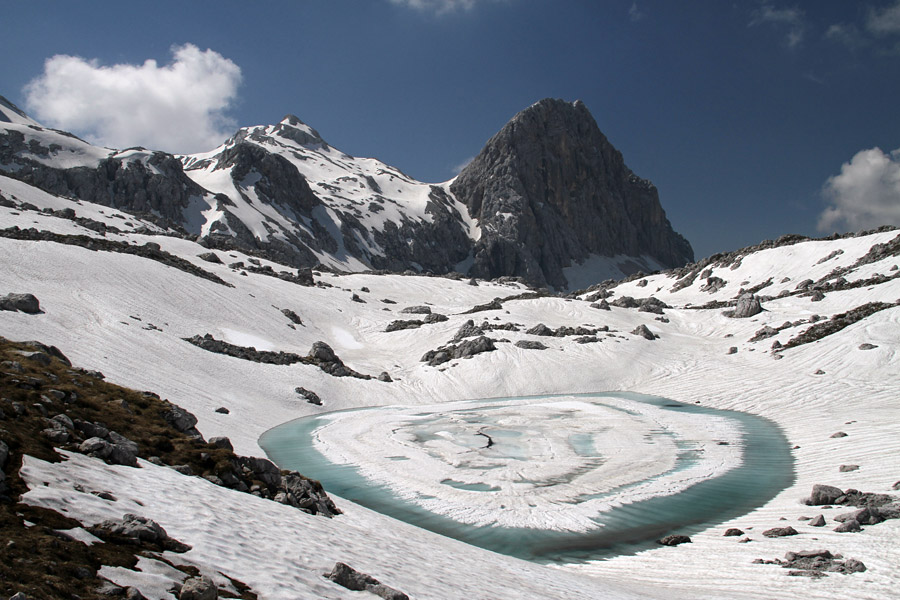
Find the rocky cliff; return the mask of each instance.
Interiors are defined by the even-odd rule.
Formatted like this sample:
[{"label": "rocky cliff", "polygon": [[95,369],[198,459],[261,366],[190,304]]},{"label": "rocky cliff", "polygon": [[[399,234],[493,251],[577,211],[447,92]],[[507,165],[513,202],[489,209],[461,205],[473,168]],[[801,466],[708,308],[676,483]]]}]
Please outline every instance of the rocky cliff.
[{"label": "rocky cliff", "polygon": [[567,288],[563,269],[592,255],[649,257],[666,267],[680,266],[693,260],[693,252],[687,240],[673,231],[659,202],[657,190],[649,181],[637,177],[625,164],[621,154],[608,142],[584,104],[545,99],[522,111],[497,133],[449,187],[456,197],[466,204],[470,215],[479,221],[481,236],[474,248],[471,275],[488,278],[504,275],[520,276],[535,284]]}]

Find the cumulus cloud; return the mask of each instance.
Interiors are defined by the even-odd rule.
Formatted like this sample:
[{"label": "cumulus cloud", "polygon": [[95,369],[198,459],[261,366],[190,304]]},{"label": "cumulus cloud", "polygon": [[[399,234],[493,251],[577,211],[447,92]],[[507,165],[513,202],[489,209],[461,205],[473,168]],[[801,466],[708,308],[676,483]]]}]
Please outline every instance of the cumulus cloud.
[{"label": "cumulus cloud", "polygon": [[801,9],[795,7],[787,8],[777,8],[767,2],[754,11],[749,26],[756,26],[766,24],[787,27],[786,44],[792,48],[800,45],[803,41],[806,29],[805,14]]},{"label": "cumulus cloud", "polygon": [[889,5],[879,9],[870,8],[867,15],[866,26],[868,30],[877,35],[883,35],[900,34],[900,0],[895,0],[894,5]]},{"label": "cumulus cloud", "polygon": [[819,230],[827,232],[837,229],[851,231],[874,228],[882,225],[900,226],[900,149],[887,153],[876,147],[858,152],[849,162],[842,165],[840,174],[830,177],[824,185],[824,195],[831,205],[821,214],[818,225]]},{"label": "cumulus cloud", "polygon": [[77,133],[96,143],[117,148],[139,145],[154,149],[183,153],[210,150],[232,134],[236,125],[225,113],[235,98],[241,79],[241,69],[230,60],[209,49],[202,51],[190,44],[172,47],[172,62],[161,66],[149,59],[140,65],[130,64],[102,65],[97,61],[74,56],[56,55],[46,60],[43,74],[25,86],[26,106],[33,117],[47,125]]}]

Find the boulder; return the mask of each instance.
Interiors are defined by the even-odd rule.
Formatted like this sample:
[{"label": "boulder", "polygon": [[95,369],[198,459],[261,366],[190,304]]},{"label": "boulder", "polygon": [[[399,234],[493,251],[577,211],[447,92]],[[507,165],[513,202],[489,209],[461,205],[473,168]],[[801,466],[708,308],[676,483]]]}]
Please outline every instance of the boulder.
[{"label": "boulder", "polygon": [[542,343],[538,341],[528,340],[520,340],[515,343],[515,346],[523,349],[542,350],[547,349],[547,346]]},{"label": "boulder", "polygon": [[293,391],[305,399],[309,403],[320,406],[323,404],[319,396],[314,392],[302,387],[298,387]]},{"label": "boulder", "polygon": [[735,536],[740,536],[744,535],[744,531],[740,529],[736,528],[730,528],[725,531],[724,536],[728,537]]},{"label": "boulder", "polygon": [[657,540],[658,544],[669,546],[676,546],[683,543],[691,543],[690,537],[683,535],[669,535]]},{"label": "boulder", "polygon": [[233,452],[233,446],[229,438],[225,436],[217,436],[209,439],[208,443],[213,445],[219,448],[228,450]]},{"label": "boulder", "polygon": [[479,336],[484,334],[484,330],[480,327],[475,325],[473,320],[470,319],[460,326],[457,332],[454,336],[453,341],[459,341],[465,338]]},{"label": "boulder", "polygon": [[198,258],[207,262],[218,264],[223,264],[222,260],[216,253],[212,252],[208,252],[204,253],[198,254]]},{"label": "boulder", "polygon": [[552,336],[556,333],[551,329],[542,323],[540,323],[525,331],[526,334],[541,336]]},{"label": "boulder", "polygon": [[839,498],[844,495],[843,491],[836,487],[822,484],[815,484],[810,497],[806,502],[807,505],[828,505],[833,504]]},{"label": "boulder", "polygon": [[840,524],[840,525],[833,530],[836,532],[857,532],[861,531],[861,527],[859,522],[854,519],[849,519]]},{"label": "boulder", "polygon": [[423,305],[417,305],[404,308],[399,312],[406,314],[431,314],[431,308],[427,306]]},{"label": "boulder", "polygon": [[192,437],[199,438],[203,438],[195,426],[198,421],[196,417],[188,411],[170,402],[166,401],[166,408],[162,413],[164,420],[175,429]]},{"label": "boulder", "polygon": [[734,310],[726,315],[735,318],[748,318],[760,313],[762,310],[759,298],[753,294],[745,293],[738,298],[737,303]]},{"label": "boulder", "polygon": [[769,529],[763,532],[763,536],[771,538],[776,537],[782,537],[789,536],[798,535],[798,533],[791,525],[786,527],[778,527]]},{"label": "boulder", "polygon": [[302,321],[295,311],[286,308],[281,310],[282,314],[288,318],[292,323],[299,325],[303,325]]},{"label": "boulder", "polygon": [[641,324],[630,333],[639,336],[651,341],[657,339],[658,336],[652,333],[646,325]]},{"label": "boulder", "polygon": [[839,472],[851,472],[859,470],[859,465],[845,464],[839,466]]},{"label": "boulder", "polygon": [[826,522],[824,516],[820,514],[811,520],[810,519],[809,525],[813,527],[821,527],[825,526]]},{"label": "boulder", "polygon": [[207,576],[187,578],[183,584],[180,592],[178,596],[179,600],[218,600],[218,591],[214,582]]},{"label": "boulder", "polygon": [[320,341],[316,341],[307,355],[310,357],[324,362],[337,362],[338,359],[332,348],[327,343]]},{"label": "boulder", "polygon": [[21,294],[15,293],[11,293],[3,297],[0,297],[0,310],[23,312],[29,314],[37,314],[41,312],[39,301],[34,295],[27,293]]},{"label": "boulder", "polygon": [[330,573],[324,575],[326,578],[352,591],[367,591],[380,597],[386,600],[409,600],[409,598],[405,593],[380,583],[378,580],[371,576],[356,570],[346,564],[341,562],[337,562]]}]

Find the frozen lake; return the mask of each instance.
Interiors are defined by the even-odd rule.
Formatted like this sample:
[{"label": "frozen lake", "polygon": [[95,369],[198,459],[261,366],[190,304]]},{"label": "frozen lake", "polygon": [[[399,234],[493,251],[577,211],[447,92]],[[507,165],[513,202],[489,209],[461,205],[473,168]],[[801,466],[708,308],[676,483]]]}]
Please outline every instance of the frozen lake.
[{"label": "frozen lake", "polygon": [[618,392],[463,401],[425,406],[392,406],[349,410],[298,419],[265,432],[259,443],[275,463],[321,481],[329,492],[415,525],[492,550],[532,560],[558,562],[590,560],[640,550],[667,533],[691,533],[739,515],[765,503],[793,481],[793,465],[788,443],[781,431],[770,421],[744,413],[717,410],[629,392]]}]

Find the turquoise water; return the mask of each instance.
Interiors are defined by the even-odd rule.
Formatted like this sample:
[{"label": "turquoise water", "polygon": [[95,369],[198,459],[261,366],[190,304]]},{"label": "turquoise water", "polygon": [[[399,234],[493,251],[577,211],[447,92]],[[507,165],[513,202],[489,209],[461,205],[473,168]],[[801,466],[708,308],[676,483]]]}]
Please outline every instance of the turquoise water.
[{"label": "turquoise water", "polygon": [[[746,413],[716,410],[690,404],[682,404],[663,398],[626,392],[569,395],[558,397],[578,397],[584,399],[614,397],[650,403],[663,409],[698,415],[716,415],[736,421],[742,434],[743,461],[740,466],[714,478],[701,482],[675,495],[657,497],[611,509],[596,520],[603,528],[583,533],[468,525],[430,512],[411,502],[398,497],[387,487],[373,483],[361,476],[355,467],[332,463],[314,448],[312,432],[324,423],[320,416],[301,418],[271,429],[261,436],[260,445],[275,463],[321,481],[327,491],[397,519],[490,550],[538,562],[580,562],[631,553],[655,546],[655,540],[670,533],[691,534],[739,516],[765,503],[794,482],[793,460],[788,442],[781,430],[771,421]],[[695,459],[692,451],[679,452],[675,470],[683,469]],[[588,436],[573,440],[579,450],[589,456],[593,445]],[[486,427],[485,432],[502,444],[503,433]],[[457,487],[473,485],[445,479],[445,484]],[[475,484],[475,491],[490,493],[490,486]],[[524,398],[505,398],[496,401],[516,400]],[[555,396],[540,396],[549,400]]]}]

